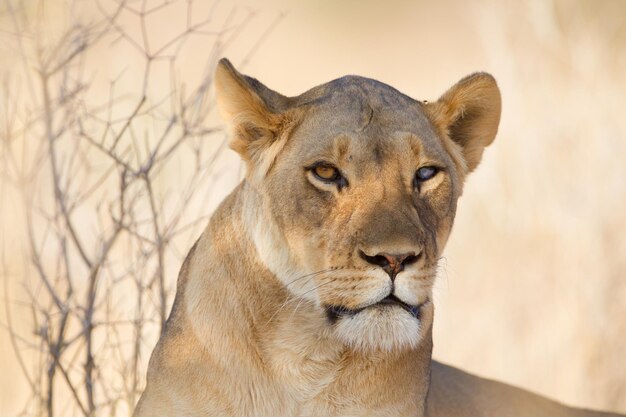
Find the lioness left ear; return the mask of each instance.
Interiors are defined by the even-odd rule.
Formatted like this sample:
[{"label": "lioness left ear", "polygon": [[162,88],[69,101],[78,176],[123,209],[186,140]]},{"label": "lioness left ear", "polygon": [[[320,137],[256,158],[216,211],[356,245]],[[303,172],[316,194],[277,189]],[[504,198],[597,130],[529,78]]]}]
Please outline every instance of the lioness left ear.
[{"label": "lioness left ear", "polygon": [[218,109],[231,128],[230,141],[230,147],[241,155],[244,160],[258,163],[261,158],[261,154],[275,141],[285,124],[286,117],[283,113],[287,104],[287,98],[267,88],[257,80],[239,73],[227,59],[223,58],[219,61],[215,74],[215,84]]},{"label": "lioness left ear", "polygon": [[474,170],[480,162],[485,147],[492,143],[497,133],[501,111],[501,98],[499,89],[494,78],[486,73],[477,73],[464,78],[442,95],[436,102],[425,104],[426,113],[445,140],[451,139],[461,150],[465,164],[468,173]]}]

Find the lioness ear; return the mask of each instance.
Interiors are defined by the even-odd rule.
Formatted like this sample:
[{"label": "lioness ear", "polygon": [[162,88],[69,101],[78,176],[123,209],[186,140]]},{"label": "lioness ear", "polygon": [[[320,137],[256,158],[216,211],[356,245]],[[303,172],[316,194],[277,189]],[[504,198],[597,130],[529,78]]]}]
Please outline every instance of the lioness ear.
[{"label": "lioness ear", "polygon": [[464,78],[442,95],[436,102],[425,105],[428,116],[445,140],[450,139],[460,147],[468,173],[474,170],[480,161],[485,147],[492,143],[497,132],[501,111],[501,99],[500,92],[494,78],[486,73],[477,73]]},{"label": "lioness ear", "polygon": [[278,136],[285,119],[280,113],[286,105],[286,98],[264,86],[257,80],[239,73],[226,58],[222,58],[217,65],[214,82],[216,90],[217,102],[220,112],[229,125],[231,132],[230,147],[236,151],[247,161],[257,161],[262,151],[270,146]]}]

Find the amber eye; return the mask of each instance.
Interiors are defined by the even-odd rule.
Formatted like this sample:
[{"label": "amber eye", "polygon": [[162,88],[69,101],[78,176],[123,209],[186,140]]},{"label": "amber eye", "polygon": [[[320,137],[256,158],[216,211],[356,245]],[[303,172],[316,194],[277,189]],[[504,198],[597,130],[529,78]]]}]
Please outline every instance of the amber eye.
[{"label": "amber eye", "polygon": [[325,181],[334,181],[338,179],[340,174],[337,169],[331,166],[323,165],[314,167],[313,172],[316,177]]},{"label": "amber eye", "polygon": [[334,183],[340,189],[348,185],[346,178],[342,175],[339,169],[330,164],[323,162],[319,162],[307,168],[313,175],[316,179],[325,183]]}]

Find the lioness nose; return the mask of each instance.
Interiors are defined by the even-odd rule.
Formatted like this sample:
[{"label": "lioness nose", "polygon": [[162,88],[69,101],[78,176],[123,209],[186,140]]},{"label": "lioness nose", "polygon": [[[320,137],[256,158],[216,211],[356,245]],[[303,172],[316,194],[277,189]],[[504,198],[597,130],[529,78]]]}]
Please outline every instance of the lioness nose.
[{"label": "lioness nose", "polygon": [[366,261],[371,264],[379,266],[388,274],[393,281],[398,273],[404,270],[404,266],[417,262],[419,256],[412,252],[400,254],[380,253],[371,257],[360,250],[360,256]]}]

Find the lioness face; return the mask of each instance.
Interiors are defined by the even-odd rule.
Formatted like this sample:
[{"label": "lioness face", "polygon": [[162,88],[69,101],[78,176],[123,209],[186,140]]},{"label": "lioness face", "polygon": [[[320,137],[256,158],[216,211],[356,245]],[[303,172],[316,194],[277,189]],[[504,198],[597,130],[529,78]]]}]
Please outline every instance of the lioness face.
[{"label": "lioness face", "polygon": [[432,320],[432,290],[439,258],[450,232],[464,176],[478,164],[483,148],[495,137],[500,109],[498,89],[490,75],[476,75],[474,80],[464,79],[433,105],[424,105],[377,81],[359,77],[345,77],[315,88],[296,98],[283,97],[235,71],[226,62],[218,72],[217,86],[223,111],[234,123],[233,145],[248,161],[248,181],[260,204],[250,209],[249,225],[260,257],[284,284],[298,303],[307,302],[322,310],[328,325],[343,343],[358,350],[396,350],[416,347]]},{"label": "lioness face", "polygon": [[300,267],[297,276],[290,275],[283,280],[292,292],[316,303],[326,311],[329,321],[343,340],[357,347],[414,344],[420,339],[420,310],[430,302],[437,262],[449,233],[455,211],[460,179],[450,155],[446,152],[420,107],[396,94],[394,104],[381,100],[388,91],[370,80],[347,78],[333,86],[334,95],[327,101],[305,111],[301,124],[295,128],[265,179],[263,187],[269,210],[280,229],[285,231],[285,241],[290,254]]}]

